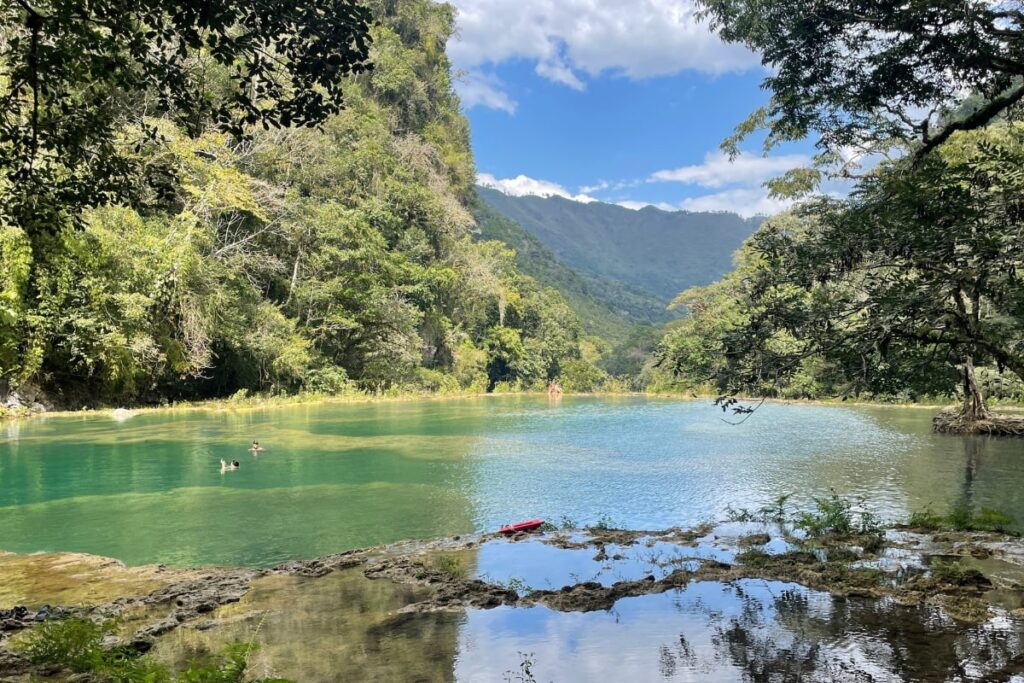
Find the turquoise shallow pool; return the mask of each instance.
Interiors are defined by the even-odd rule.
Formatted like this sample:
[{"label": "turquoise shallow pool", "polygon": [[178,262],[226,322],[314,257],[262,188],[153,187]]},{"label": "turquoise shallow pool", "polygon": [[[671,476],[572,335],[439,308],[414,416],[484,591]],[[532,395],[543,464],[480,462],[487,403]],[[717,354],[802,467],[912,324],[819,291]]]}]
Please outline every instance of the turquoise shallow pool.
[{"label": "turquoise shallow pool", "polygon": [[[148,413],[119,422],[108,416],[43,419],[0,426],[0,548],[12,551],[71,550],[116,557],[130,564],[157,562],[179,565],[210,563],[261,566],[407,538],[426,538],[494,528],[501,523],[535,516],[586,523],[606,517],[619,526],[656,528],[722,517],[726,505],[755,507],[787,492],[801,501],[835,488],[839,493],[863,495],[883,515],[895,518],[930,504],[938,511],[958,502],[998,508],[1024,520],[1024,445],[1020,441],[932,435],[928,410],[767,405],[741,426],[731,426],[707,403],[644,399],[567,398],[555,406],[535,397],[493,397],[488,399],[307,406],[236,412]],[[256,437],[267,447],[257,458],[247,452],[247,444]],[[241,461],[239,471],[221,473],[221,459]]]}]

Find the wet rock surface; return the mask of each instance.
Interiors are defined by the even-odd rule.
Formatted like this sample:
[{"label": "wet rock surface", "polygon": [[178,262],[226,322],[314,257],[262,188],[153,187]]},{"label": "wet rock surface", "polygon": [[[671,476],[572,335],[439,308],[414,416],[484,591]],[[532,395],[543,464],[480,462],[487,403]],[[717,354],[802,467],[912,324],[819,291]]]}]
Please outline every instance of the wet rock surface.
[{"label": "wet rock surface", "polygon": [[[560,613],[612,611],[620,600],[660,594],[699,582],[735,583],[754,578],[796,584],[842,598],[889,599],[900,605],[936,607],[957,621],[979,624],[992,614],[994,592],[1010,596],[1008,616],[1024,618],[1024,587],[1016,577],[1024,575],[1024,541],[999,534],[968,532],[924,533],[906,529],[889,530],[881,546],[867,552],[861,538],[829,539],[817,544],[791,544],[773,532],[726,524],[685,530],[641,531],[602,529],[525,534],[508,537],[489,535],[397,544],[284,564],[270,570],[222,569],[190,570],[147,568],[131,578],[158,579],[159,587],[141,595],[127,595],[93,605],[73,605],[46,611],[0,605],[0,675],[21,675],[33,669],[10,645],[11,637],[39,623],[37,617],[85,616],[98,620],[124,617],[129,625],[118,642],[144,652],[176,630],[207,632],[237,620],[251,620],[260,614],[256,609],[232,616],[220,616],[223,607],[241,601],[261,578],[279,576],[318,582],[337,572],[357,572],[372,583],[383,582],[415,589],[415,597],[395,610],[395,616],[541,606]],[[552,553],[576,554],[575,562],[591,565],[608,580],[600,581],[573,574],[559,586],[563,577],[552,573],[553,586],[531,586],[515,575],[517,559],[527,564],[540,546]],[[488,549],[499,549],[509,565],[503,580],[483,575],[474,564]],[[122,578],[123,566],[107,565],[107,570]]]}]

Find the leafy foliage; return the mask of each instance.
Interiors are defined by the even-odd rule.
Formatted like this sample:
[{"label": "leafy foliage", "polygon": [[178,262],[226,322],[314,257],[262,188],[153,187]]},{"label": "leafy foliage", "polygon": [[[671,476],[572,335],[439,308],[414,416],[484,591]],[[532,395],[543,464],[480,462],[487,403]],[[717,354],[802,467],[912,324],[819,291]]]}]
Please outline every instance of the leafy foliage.
[{"label": "leafy foliage", "polygon": [[[194,663],[177,677],[159,663],[126,647],[104,648],[103,639],[115,631],[113,622],[99,623],[83,618],[70,618],[58,620],[48,620],[37,626],[30,632],[22,648],[28,658],[35,664],[67,669],[79,674],[88,674],[90,680],[115,683],[241,683],[247,680],[248,657],[256,650],[254,643],[228,645],[220,660],[209,664]],[[260,683],[275,683],[268,679],[260,679]],[[288,683],[282,679],[276,679],[278,683]]]},{"label": "leafy foliage", "polygon": [[[994,3],[978,0],[899,3],[873,0],[845,0],[760,2],[752,0],[701,0],[704,14],[724,39],[745,44],[760,54],[769,74],[762,86],[773,94],[769,104],[753,113],[725,145],[735,152],[743,139],[760,129],[767,129],[766,147],[817,134],[825,164],[842,167],[855,155],[917,144],[919,157],[942,144],[956,131],[982,128],[1024,98],[1024,18],[1018,2]],[[804,169],[786,179],[793,186],[814,186],[818,174]]]},{"label": "leafy foliage", "polygon": [[930,508],[912,513],[906,525],[911,528],[931,531],[949,529],[959,531],[985,531],[1012,534],[1016,535],[1019,531],[1016,520],[1012,517],[1000,511],[989,508],[982,508],[977,511],[970,505],[960,504],[955,506],[945,515],[937,514]]},{"label": "leafy foliage", "polygon": [[974,360],[1024,378],[1024,283],[1019,276],[1024,262],[1020,216],[1024,177],[1016,170],[1024,159],[1024,126],[1008,123],[957,135],[920,162],[903,161],[881,166],[845,200],[826,199],[810,202],[769,221],[749,240],[738,258],[738,271],[709,288],[684,292],[676,301],[691,312],[690,318],[666,336],[658,353],[662,366],[679,376],[701,378],[721,390],[800,397],[875,395],[891,396],[953,393],[962,384],[957,365],[972,368]]},{"label": "leafy foliage", "polygon": [[811,539],[826,536],[877,535],[881,533],[881,527],[875,515],[863,508],[863,500],[859,506],[848,499],[841,497],[833,490],[828,497],[814,499],[814,510],[799,513],[794,522],[795,528],[802,529]]},{"label": "leafy foliage", "polygon": [[[282,1],[236,8],[222,3],[169,8],[159,20],[182,24],[182,34],[109,34],[111,51],[119,39],[186,46],[159,68],[184,69],[151,93],[145,64],[112,62],[115,72],[135,64],[141,73],[113,74],[91,87],[122,88],[143,116],[98,119],[100,141],[81,140],[92,155],[126,154],[139,168],[164,169],[167,182],[160,194],[138,176],[139,201],[116,193],[82,204],[56,197],[53,206],[79,218],[81,230],[37,230],[14,218],[0,226],[0,394],[20,385],[37,384],[61,405],[213,398],[250,393],[377,391],[412,388],[434,391],[484,391],[502,382],[522,388],[540,386],[562,373],[562,362],[582,358],[580,321],[558,294],[516,271],[513,253],[496,243],[472,240],[473,165],[466,120],[459,111],[444,46],[454,26],[452,8],[420,0],[368,3],[369,12],[340,0],[325,5],[297,7]],[[248,118],[243,100],[214,98],[198,109],[191,88],[214,88],[214,82],[188,80],[226,78],[239,67],[258,82],[286,66],[263,56],[251,75],[245,61],[261,35],[261,50],[273,50],[279,31],[299,31],[275,52],[301,80],[279,92],[254,85],[258,119]],[[149,140],[140,146],[104,148],[103,134],[119,141]],[[67,75],[66,88],[88,87],[88,72]],[[195,22],[204,47],[195,49],[188,20]],[[344,110],[340,108],[340,76],[347,73]],[[273,14],[246,33],[248,19]],[[372,38],[372,72],[362,68]],[[167,106],[139,107],[150,96]],[[309,74],[321,58],[331,64]],[[101,59],[91,51],[82,60]]]},{"label": "leafy foliage", "polygon": [[0,11],[0,102],[0,186],[4,187],[3,217],[33,236],[42,231],[57,231],[67,219],[77,221],[81,209],[121,201],[140,202],[147,186],[168,190],[174,170],[138,153],[158,136],[145,117],[163,114],[195,135],[212,126],[241,136],[253,124],[265,127],[317,125],[342,108],[342,76],[367,69],[369,13],[352,0],[311,4],[284,0],[263,0],[257,3],[222,0],[165,3],[156,1],[84,3],[59,0],[19,1],[6,3]]}]

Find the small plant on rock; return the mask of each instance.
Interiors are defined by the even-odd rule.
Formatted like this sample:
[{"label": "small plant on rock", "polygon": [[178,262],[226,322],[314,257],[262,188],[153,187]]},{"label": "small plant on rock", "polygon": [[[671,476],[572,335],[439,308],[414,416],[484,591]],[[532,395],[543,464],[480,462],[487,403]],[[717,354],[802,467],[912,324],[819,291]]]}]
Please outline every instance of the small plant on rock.
[{"label": "small plant on rock", "polygon": [[863,504],[856,506],[848,499],[842,498],[833,490],[827,498],[814,498],[815,510],[798,513],[793,526],[806,532],[809,537],[816,538],[827,536],[878,535],[883,531],[876,515],[863,508]]},{"label": "small plant on rock", "polygon": [[941,529],[945,524],[946,519],[933,511],[929,505],[925,510],[912,513],[908,521],[907,526],[913,529],[917,529],[927,531],[935,531]]},{"label": "small plant on rock", "polygon": [[967,566],[959,560],[939,560],[932,562],[930,569],[931,575],[937,582],[959,586],[985,586],[990,585],[990,581],[978,570]]},{"label": "small plant on rock", "polygon": [[509,670],[504,673],[503,680],[506,683],[536,683],[536,678],[534,677],[533,668],[535,666],[534,653],[528,653],[518,652],[521,659],[518,670]]},{"label": "small plant on rock", "polygon": [[467,569],[459,558],[448,554],[444,554],[436,557],[432,563],[435,569],[446,574],[453,579],[463,579],[467,574]]},{"label": "small plant on rock", "polygon": [[596,522],[588,527],[589,529],[601,531],[607,531],[615,528],[615,523],[609,515],[602,513],[598,518]]}]

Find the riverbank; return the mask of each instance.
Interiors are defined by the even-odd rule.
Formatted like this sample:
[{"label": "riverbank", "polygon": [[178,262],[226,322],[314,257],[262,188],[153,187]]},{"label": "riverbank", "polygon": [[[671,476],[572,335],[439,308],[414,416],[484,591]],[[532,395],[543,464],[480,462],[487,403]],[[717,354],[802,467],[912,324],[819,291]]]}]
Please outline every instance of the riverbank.
[{"label": "riverbank", "polygon": [[555,402],[565,397],[635,398],[640,397],[668,399],[684,402],[712,400],[711,396],[692,396],[670,393],[614,392],[577,393],[565,392],[554,398],[545,391],[508,391],[492,393],[468,392],[398,392],[370,393],[357,392],[341,394],[304,393],[281,396],[247,396],[195,401],[183,401],[159,405],[149,405],[130,407],[109,406],[71,410],[0,412],[0,421],[46,417],[108,416],[121,419],[140,414],[172,414],[176,412],[221,412],[269,409],[283,407],[317,405],[332,405],[384,403],[406,403],[420,401],[436,402],[487,399],[506,397],[524,397],[545,398]]},{"label": "riverbank", "polygon": [[[86,619],[110,624],[105,646],[146,654],[174,668],[241,640],[261,646],[252,663],[258,672],[306,681],[331,680],[342,671],[362,672],[365,680],[453,680],[457,664],[440,656],[459,646],[458,624],[466,620],[499,618],[517,623],[522,636],[553,637],[535,621],[541,607],[546,620],[573,623],[557,615],[627,614],[638,605],[662,605],[661,595],[675,601],[709,590],[753,594],[759,581],[780,597],[805,595],[863,605],[860,609],[896,609],[900,619],[921,619],[913,628],[927,628],[938,613],[949,619],[947,630],[966,634],[1011,628],[1024,630],[1024,541],[997,533],[941,531],[893,527],[879,533],[877,544],[860,532],[798,539],[789,528],[769,522],[729,522],[692,528],[645,531],[599,528],[555,530],[509,537],[486,534],[390,545],[288,563],[266,570],[220,568],[174,569],[158,566],[127,568],[114,561],[80,555],[0,555],[0,609],[11,610],[0,616],[0,680],[37,676],[61,680],[67,673],[24,655],[39,618]],[[696,623],[684,619],[684,639],[695,639],[716,621],[714,604],[707,604]],[[643,629],[660,641],[680,638],[677,628],[652,616]],[[957,667],[975,655],[982,671],[993,663],[991,651],[959,652]],[[847,639],[886,637],[887,630],[864,633],[864,624],[848,623]],[[553,665],[557,651],[532,662],[540,670]],[[617,657],[634,657],[628,637],[616,649]],[[497,661],[508,661],[509,652],[487,649]],[[758,649],[748,642],[745,657],[758,657]],[[799,600],[785,609],[807,609]],[[879,661],[858,663],[877,670]],[[79,593],[84,582],[90,594]]]},{"label": "riverbank", "polygon": [[124,406],[109,406],[71,410],[56,410],[40,412],[21,411],[13,413],[0,413],[0,419],[24,419],[38,417],[65,417],[99,415],[107,415],[115,417],[127,417],[138,414],[210,411],[231,411],[252,410],[305,405],[358,404],[374,402],[397,402],[455,400],[478,398],[496,395],[472,392],[456,393],[399,392],[380,394],[355,392],[340,394],[303,393],[291,395],[267,396],[251,396],[247,395],[198,401],[182,401],[158,405]]},{"label": "riverbank", "polygon": [[[120,419],[139,414],[210,411],[214,412],[256,410],[305,405],[333,405],[400,402],[462,400],[514,396],[549,397],[546,391],[523,391],[499,393],[396,391],[381,393],[358,392],[339,394],[305,393],[273,396],[251,396],[247,395],[198,401],[181,401],[162,405],[124,406],[108,406],[75,410],[5,411],[0,407],[0,421],[41,417],[64,417],[105,415]],[[768,398],[763,403],[778,405],[805,405],[925,409],[940,411],[950,407],[950,403],[931,400],[923,402],[901,402],[834,399],[792,399]],[[700,401],[712,401],[718,396],[679,392],[614,392],[564,393],[562,397],[632,398],[641,397],[687,402]],[[1024,403],[993,402],[991,406],[1001,412],[1024,414]],[[739,397],[742,404],[755,405],[762,401],[758,397]]]}]

